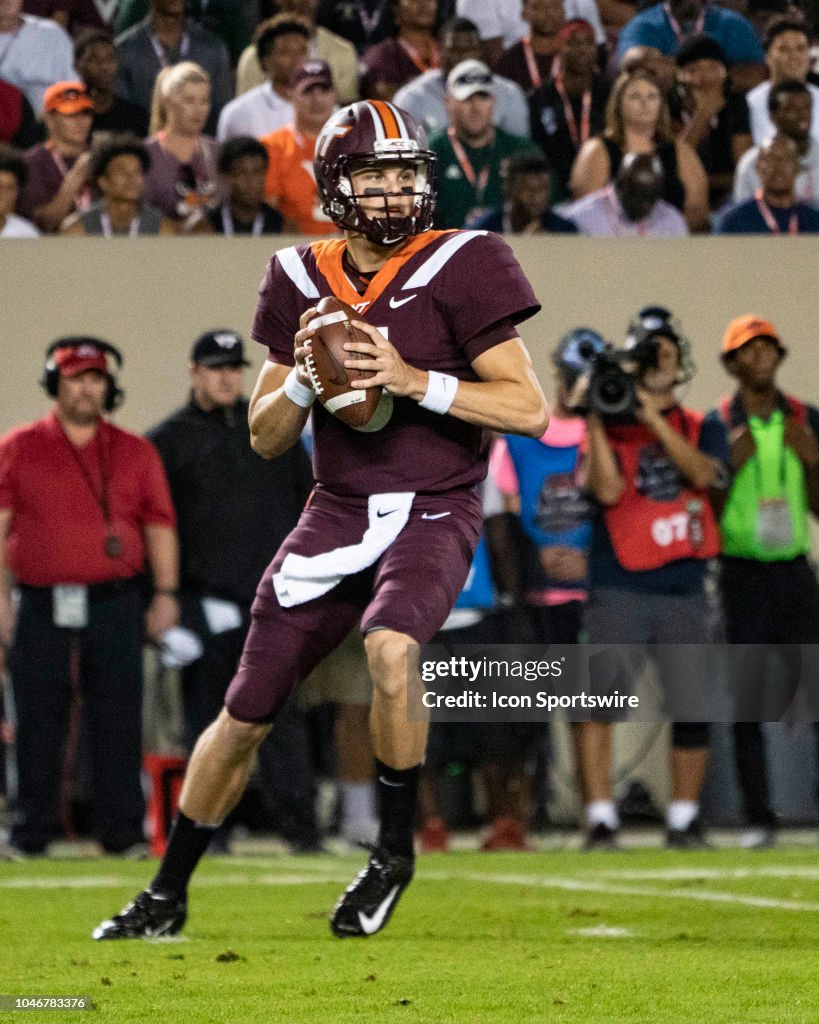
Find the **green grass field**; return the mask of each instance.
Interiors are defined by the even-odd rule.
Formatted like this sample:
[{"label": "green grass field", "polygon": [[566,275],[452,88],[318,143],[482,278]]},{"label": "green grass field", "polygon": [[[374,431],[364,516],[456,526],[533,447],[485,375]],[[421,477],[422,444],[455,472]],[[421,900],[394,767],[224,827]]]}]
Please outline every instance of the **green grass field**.
[{"label": "green grass field", "polygon": [[[9,995],[92,995],[96,1018],[123,1024],[151,1021],[355,1024],[539,1024],[543,1022],[749,1024],[815,1024],[819,1019],[819,861],[812,847],[749,854],[733,850],[686,854],[644,849],[618,853],[455,854],[420,857],[416,877],[387,929],[371,939],[338,941],[329,934],[327,914],[364,859],[352,856],[211,858],[202,863],[192,889],[189,921],[182,940],[94,943],[90,929],[122,906],[151,876],[153,865],[109,860],[34,861],[0,866],[0,992]],[[77,1021],[81,1012],[28,1012],[28,1021]]]}]

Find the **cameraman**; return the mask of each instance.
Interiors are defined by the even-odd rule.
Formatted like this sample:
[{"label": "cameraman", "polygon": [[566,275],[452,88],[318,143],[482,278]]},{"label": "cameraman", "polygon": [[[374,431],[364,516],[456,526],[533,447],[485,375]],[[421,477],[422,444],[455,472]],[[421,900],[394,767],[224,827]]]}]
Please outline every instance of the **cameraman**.
[{"label": "cameraman", "polygon": [[[703,416],[678,404],[675,389],[694,375],[688,342],[666,309],[648,306],[632,320],[624,354],[617,357],[626,391],[633,397],[628,411],[615,416],[599,414],[602,403],[593,373],[589,389],[588,444],[588,488],[601,507],[594,528],[590,558],[591,594],[586,623],[591,644],[705,644],[709,641],[703,584],[707,561],[718,553],[719,539],[707,492],[726,486],[729,451],[724,426],[715,423],[703,424]],[[672,794],[666,817],[666,843],[673,848],[706,846],[699,818],[699,794],[707,757],[707,725],[678,721],[672,728],[671,777]],[[578,725],[578,750],[581,789],[586,803],[587,849],[616,846],[619,821],[612,796],[610,723],[597,721]],[[681,671],[680,662],[659,649],[656,659],[666,695],[690,694],[707,686],[707,680]]]}]

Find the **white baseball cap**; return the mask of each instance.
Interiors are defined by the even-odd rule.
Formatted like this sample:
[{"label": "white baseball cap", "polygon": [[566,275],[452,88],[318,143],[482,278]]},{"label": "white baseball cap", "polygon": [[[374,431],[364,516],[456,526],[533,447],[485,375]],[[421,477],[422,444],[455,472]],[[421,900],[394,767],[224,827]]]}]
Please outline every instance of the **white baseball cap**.
[{"label": "white baseball cap", "polygon": [[453,68],[447,79],[447,91],[455,100],[462,101],[477,93],[483,93],[495,96],[495,90],[492,73],[487,65],[481,61],[474,59],[469,59],[461,62]]}]

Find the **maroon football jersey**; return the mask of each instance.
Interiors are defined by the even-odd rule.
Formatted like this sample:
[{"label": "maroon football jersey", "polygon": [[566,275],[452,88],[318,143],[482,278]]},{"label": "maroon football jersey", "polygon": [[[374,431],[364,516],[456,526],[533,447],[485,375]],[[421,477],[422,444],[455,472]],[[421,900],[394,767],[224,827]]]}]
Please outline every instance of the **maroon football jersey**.
[{"label": "maroon football jersey", "polygon": [[[467,381],[479,380],[470,363],[485,351],[517,334],[513,326],[534,315],[541,306],[508,244],[497,235],[483,231],[428,232],[410,239],[372,279],[363,295],[358,293],[343,269],[346,242],[339,238],[291,247],[274,254],[262,282],[251,335],[269,348],[269,359],[292,367],[294,339],[301,314],[325,296],[334,295],[362,312],[362,319],[381,330],[410,366],[450,374]],[[396,398],[390,422],[377,433],[356,432],[325,411],[317,402],[313,407],[314,473],[317,480],[335,493],[359,496],[388,491],[438,492],[473,485],[485,477],[490,432],[451,416],[432,413],[410,398]]]}]

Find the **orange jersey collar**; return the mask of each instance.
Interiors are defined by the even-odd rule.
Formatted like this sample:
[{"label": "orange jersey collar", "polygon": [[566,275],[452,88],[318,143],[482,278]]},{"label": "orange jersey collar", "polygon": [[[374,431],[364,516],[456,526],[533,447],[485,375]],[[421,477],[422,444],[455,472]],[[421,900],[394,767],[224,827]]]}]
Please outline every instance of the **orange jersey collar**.
[{"label": "orange jersey collar", "polygon": [[312,244],[311,248],[315,257],[318,270],[327,281],[333,294],[339,299],[354,307],[365,308],[375,302],[381,296],[410,258],[433,242],[452,231],[439,231],[432,230],[410,237],[400,250],[388,258],[385,264],[373,277],[363,295],[359,294],[349,280],[343,268],[342,257],[347,248],[347,242],[343,239],[322,240]]}]

